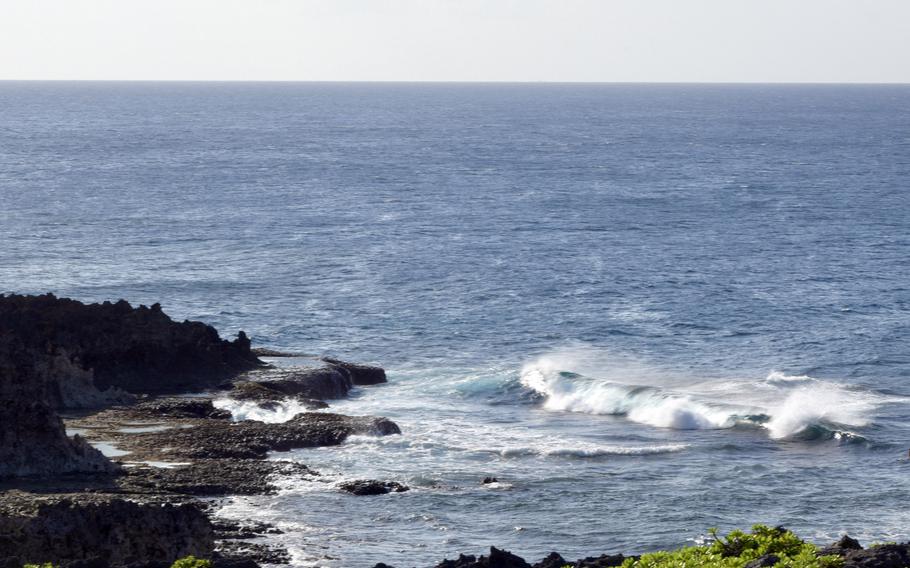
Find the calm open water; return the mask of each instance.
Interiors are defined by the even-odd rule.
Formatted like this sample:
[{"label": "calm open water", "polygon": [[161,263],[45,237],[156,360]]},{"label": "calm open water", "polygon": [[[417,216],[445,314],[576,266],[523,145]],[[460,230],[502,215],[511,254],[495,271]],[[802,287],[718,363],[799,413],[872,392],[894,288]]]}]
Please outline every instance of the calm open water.
[{"label": "calm open water", "polygon": [[[382,364],[389,369],[390,384],[361,390],[333,407],[340,412],[387,415],[402,426],[402,437],[354,439],[342,447],[286,453],[326,473],[320,481],[291,481],[279,496],[234,500],[223,514],[276,521],[297,565],[361,567],[383,561],[400,567],[429,565],[459,552],[479,553],[492,543],[535,560],[555,548],[571,559],[590,553],[643,551],[686,544],[714,525],[726,530],[759,522],[782,524],[823,543],[846,531],[865,540],[910,540],[910,425],[910,86],[489,85],[86,83],[0,83],[0,292],[52,292],[88,301],[160,302],[173,317],[205,320],[229,335],[244,328],[258,344]],[[335,491],[334,481],[362,477],[404,481],[412,492],[361,499]],[[238,416],[282,419],[236,407]],[[500,484],[480,486],[486,475],[498,476]]]}]

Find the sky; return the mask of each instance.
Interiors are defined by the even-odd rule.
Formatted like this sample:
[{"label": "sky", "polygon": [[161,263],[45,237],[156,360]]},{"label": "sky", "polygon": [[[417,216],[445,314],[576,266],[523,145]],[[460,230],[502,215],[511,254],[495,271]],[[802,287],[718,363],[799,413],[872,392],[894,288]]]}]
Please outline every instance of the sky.
[{"label": "sky", "polygon": [[910,0],[0,0],[0,79],[165,80],[640,82],[865,82],[910,83]]}]

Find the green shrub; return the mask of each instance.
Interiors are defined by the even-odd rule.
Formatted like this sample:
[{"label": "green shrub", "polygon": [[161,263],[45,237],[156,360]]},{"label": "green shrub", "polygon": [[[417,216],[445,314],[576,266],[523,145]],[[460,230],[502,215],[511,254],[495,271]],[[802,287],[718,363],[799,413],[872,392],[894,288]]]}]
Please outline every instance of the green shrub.
[{"label": "green shrub", "polygon": [[713,528],[710,532],[714,541],[708,545],[687,547],[672,551],[664,551],[646,554],[638,560],[626,559],[621,568],[742,568],[749,562],[767,554],[777,555],[780,559],[774,566],[778,568],[841,568],[843,561],[839,556],[816,557],[817,547],[800,539],[790,531],[780,528],[773,528],[762,525],[755,525],[750,534],[737,530],[730,533],[725,537],[719,537]]},{"label": "green shrub", "polygon": [[171,568],[211,568],[212,564],[211,560],[198,559],[192,555],[177,560],[172,564]]},{"label": "green shrub", "polygon": [[22,567],[24,568],[55,568],[52,563],[45,563],[43,564],[26,564]]}]

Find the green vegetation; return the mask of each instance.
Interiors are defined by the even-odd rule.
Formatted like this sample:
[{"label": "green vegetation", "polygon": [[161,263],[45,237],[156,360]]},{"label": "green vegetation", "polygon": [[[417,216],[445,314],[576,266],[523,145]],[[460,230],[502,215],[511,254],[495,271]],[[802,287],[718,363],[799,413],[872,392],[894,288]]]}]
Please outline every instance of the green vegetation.
[{"label": "green vegetation", "polygon": [[24,568],[56,568],[50,563],[45,563],[43,564],[26,564],[22,567]]},{"label": "green vegetation", "polygon": [[191,555],[181,559],[176,560],[172,565],[171,568],[211,568],[213,563],[209,560],[199,559]]},{"label": "green vegetation", "polygon": [[715,528],[710,531],[714,541],[709,545],[688,547],[673,551],[664,551],[646,554],[638,560],[626,559],[621,568],[743,568],[750,562],[766,555],[774,555],[778,557],[777,561],[772,565],[776,568],[840,568],[843,564],[842,558],[835,556],[816,557],[817,547],[800,539],[790,531],[780,528],[773,528],[762,525],[754,525],[750,534],[737,530],[730,533],[725,537],[718,536]]}]

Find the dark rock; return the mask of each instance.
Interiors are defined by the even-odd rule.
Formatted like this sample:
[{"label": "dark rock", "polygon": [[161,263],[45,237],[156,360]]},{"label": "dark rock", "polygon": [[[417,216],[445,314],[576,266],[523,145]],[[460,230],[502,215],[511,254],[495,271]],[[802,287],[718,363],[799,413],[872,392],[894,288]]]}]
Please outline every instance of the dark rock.
[{"label": "dark rock", "polygon": [[67,438],[63,423],[47,401],[56,387],[36,359],[35,354],[4,329],[0,329],[0,478],[24,476],[52,476],[66,473],[85,472],[111,473],[119,469],[80,437]]},{"label": "dark rock", "polygon": [[153,400],[140,403],[133,407],[133,411],[137,413],[144,412],[149,414],[153,417],[192,418],[231,419],[230,411],[215,408],[210,399],[186,398],[159,398]]},{"label": "dark rock", "polygon": [[482,484],[487,484],[498,483],[498,479],[495,477],[485,477],[482,482]]},{"label": "dark rock", "polygon": [[434,568],[533,568],[521,558],[507,551],[491,547],[489,556],[481,556],[478,558],[472,555],[460,555],[457,560],[445,560]]},{"label": "dark rock", "polygon": [[140,561],[170,564],[176,559],[189,555],[205,558],[210,557],[214,548],[214,537],[211,524],[198,506],[190,504],[137,503],[108,495],[79,494],[50,496],[11,492],[3,495],[0,501],[0,559],[14,557],[29,563],[53,563],[61,566],[78,560],[90,563],[105,562],[113,566],[132,565]]},{"label": "dark rock", "polygon": [[272,494],[278,490],[272,480],[279,477],[300,476],[315,476],[319,474],[302,464],[295,462],[249,459],[236,460],[201,460],[187,466],[164,469],[153,467],[135,467],[127,469],[127,475],[118,479],[119,489],[133,493],[193,495],[198,496],[249,495]]},{"label": "dark rock", "polygon": [[392,492],[406,492],[411,488],[396,482],[387,482],[372,480],[356,480],[354,481],[344,482],[338,485],[339,489],[359,496],[370,495],[377,495],[386,494]]},{"label": "dark rock", "polygon": [[336,399],[345,397],[353,386],[349,374],[338,367],[319,367],[321,368],[273,369],[249,374],[246,378],[253,379],[238,383],[229,394],[233,398],[239,400],[278,401],[289,398],[306,399]]},{"label": "dark rock", "polygon": [[488,566],[491,568],[533,568],[521,558],[507,551],[501,550],[494,547],[491,547],[490,555],[488,561]]},{"label": "dark rock", "polygon": [[391,566],[384,563],[379,563],[373,566],[375,567],[372,568],[395,568]]},{"label": "dark rock", "polygon": [[767,568],[773,566],[780,561],[780,557],[774,554],[765,554],[745,564],[744,568]]},{"label": "dark rock", "polygon": [[366,386],[386,383],[387,381],[385,370],[380,367],[351,363],[328,357],[324,357],[322,360],[337,368],[342,369],[348,373],[353,384],[360,386]]},{"label": "dark rock", "polygon": [[245,540],[268,535],[285,534],[281,530],[271,524],[262,522],[249,520],[245,521],[239,521],[223,519],[216,519],[213,523],[216,539]]},{"label": "dark rock", "polygon": [[853,550],[847,553],[844,558],[844,568],[905,568],[910,565],[910,543],[903,544],[885,544],[871,547],[864,550]]},{"label": "dark rock", "polygon": [[477,558],[473,555],[467,555],[461,554],[457,560],[451,560],[445,559],[434,568],[473,568],[478,565],[477,562]]},{"label": "dark rock", "polygon": [[79,408],[110,404],[128,397],[127,393],[170,393],[194,391],[210,387],[262,364],[251,352],[249,340],[242,331],[234,342],[222,340],[214,328],[199,322],[176,322],[161,311],[160,306],[134,308],[124,300],[114,303],[88,304],[47,294],[42,296],[0,295],[0,317],[5,335],[16,340],[35,357],[37,367],[33,374],[18,377],[22,381],[34,381],[37,373],[49,380],[46,401],[53,407]]},{"label": "dark rock", "polygon": [[303,355],[297,353],[285,352],[264,347],[258,347],[250,349],[252,354],[258,357],[270,357],[277,358],[298,357]]},{"label": "dark rock", "polygon": [[264,459],[270,451],[287,451],[300,448],[338,445],[351,435],[385,435],[402,433],[397,425],[388,419],[371,417],[352,417],[328,413],[302,413],[287,422],[274,424],[251,421],[234,423],[218,420],[204,421],[191,428],[136,434],[131,437],[131,443],[136,447],[152,450],[166,446],[170,448],[166,456],[172,459]]},{"label": "dark rock", "polygon": [[215,558],[224,559],[242,559],[260,564],[274,564],[285,565],[290,563],[291,557],[287,550],[274,546],[244,541],[237,541],[227,540],[219,543]]},{"label": "dark rock", "polygon": [[570,564],[561,555],[556,552],[551,552],[550,554],[539,562],[533,565],[533,568],[562,568]]},{"label": "dark rock", "polygon": [[621,554],[611,555],[604,554],[598,557],[588,557],[577,561],[574,565],[577,568],[606,568],[610,567],[621,566],[627,557]]},{"label": "dark rock", "polygon": [[861,544],[856,540],[846,535],[836,542],[824,548],[820,549],[817,553],[818,556],[826,556],[831,555],[844,556],[849,552],[853,550],[863,550]]}]

